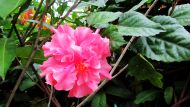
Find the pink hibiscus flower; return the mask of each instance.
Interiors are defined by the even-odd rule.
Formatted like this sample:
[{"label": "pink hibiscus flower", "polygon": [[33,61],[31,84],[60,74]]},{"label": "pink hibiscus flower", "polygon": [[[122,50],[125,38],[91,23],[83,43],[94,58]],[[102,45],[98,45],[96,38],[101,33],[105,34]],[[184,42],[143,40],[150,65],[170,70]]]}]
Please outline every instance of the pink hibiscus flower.
[{"label": "pink hibiscus flower", "polygon": [[49,59],[43,63],[40,67],[41,71],[41,76],[45,76],[46,82],[48,84],[53,85],[56,90],[64,90],[69,91],[69,97],[75,97],[79,98],[87,95],[90,94],[96,90],[100,81],[106,78],[111,80],[111,76],[109,73],[111,67],[107,62],[106,58],[111,55],[110,54],[109,43],[109,39],[105,38],[102,38],[100,34],[96,33],[93,32],[90,28],[86,27],[77,27],[74,31],[70,26],[66,25],[60,25],[57,29],[53,29],[54,33],[51,42],[47,42],[42,48],[43,48],[45,57],[48,57]]}]

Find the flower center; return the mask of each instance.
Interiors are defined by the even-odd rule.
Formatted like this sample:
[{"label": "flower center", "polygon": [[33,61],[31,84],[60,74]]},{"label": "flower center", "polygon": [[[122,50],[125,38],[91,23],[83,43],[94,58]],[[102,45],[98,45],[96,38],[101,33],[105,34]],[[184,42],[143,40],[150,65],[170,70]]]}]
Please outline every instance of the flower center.
[{"label": "flower center", "polygon": [[78,72],[84,72],[87,68],[85,64],[83,63],[77,63],[79,64],[75,64],[75,67]]}]

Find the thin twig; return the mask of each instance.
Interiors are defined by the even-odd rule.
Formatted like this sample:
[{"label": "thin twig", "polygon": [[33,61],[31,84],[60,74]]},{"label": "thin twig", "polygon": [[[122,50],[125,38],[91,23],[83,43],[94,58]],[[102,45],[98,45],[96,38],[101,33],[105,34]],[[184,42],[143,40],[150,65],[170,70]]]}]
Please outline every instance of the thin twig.
[{"label": "thin twig", "polygon": [[172,8],[169,14],[167,15],[171,16],[174,11],[177,4],[180,0],[174,0],[172,4]]},{"label": "thin twig", "polygon": [[125,70],[128,66],[128,64],[126,65],[121,69],[120,69],[118,73],[117,73],[111,78],[113,79],[117,77],[119,75],[124,71],[125,71]]},{"label": "thin twig", "polygon": [[190,99],[190,96],[188,96],[184,97],[184,98],[180,100],[176,103],[173,105],[171,106],[173,107],[177,107],[182,103]]},{"label": "thin twig", "polygon": [[13,20],[11,21],[12,23],[12,25],[9,33],[7,37],[10,38],[12,34],[14,27],[17,21],[19,16],[22,12],[23,10],[24,12],[24,9],[28,7],[30,4],[32,0],[27,0],[21,7],[19,10],[20,11],[13,16]]},{"label": "thin twig", "polygon": [[[131,45],[132,43],[137,37],[131,37],[131,38],[126,46],[120,56],[116,62],[115,66],[114,66],[110,72],[111,76],[113,74],[120,62],[128,49]],[[103,81],[93,93],[88,96],[78,105],[76,106],[79,107],[80,107],[84,105],[89,101],[93,98],[91,97],[95,97],[94,96],[109,80],[107,79]],[[151,10],[155,5],[158,1],[159,0],[155,0],[148,10],[146,11],[145,16],[148,15]]]},{"label": "thin twig", "polygon": [[51,92],[49,97],[48,106],[46,107],[50,107],[53,94],[53,85],[51,85]]},{"label": "thin twig", "polygon": [[5,107],[9,107],[10,104],[16,92],[16,91],[18,88],[23,78],[25,73],[30,65],[30,63],[31,63],[34,56],[37,50],[38,43],[41,32],[43,20],[45,15],[46,11],[44,11],[42,19],[40,22],[40,26],[38,32],[34,45],[34,49],[31,54],[27,62],[20,75],[14,87],[12,93],[11,91],[11,95],[10,95],[8,100],[5,106]]},{"label": "thin twig", "polygon": [[75,0],[74,4],[71,6],[67,12],[61,19],[58,23],[56,27],[58,27],[65,19],[78,5],[80,2],[80,0]]},{"label": "thin twig", "polygon": [[[37,9],[35,13],[33,18],[31,19],[34,20],[35,20],[39,12],[42,5],[44,1],[45,0],[41,0]],[[33,23],[34,22],[30,22],[30,23],[26,30],[24,34],[25,39],[26,37],[25,36],[29,34],[30,27],[32,29],[31,27]],[[39,18],[39,20],[40,20],[40,19]]]},{"label": "thin twig", "polygon": [[184,96],[187,89],[188,85],[190,81],[190,72],[189,74],[186,81],[181,94],[180,97],[181,100]]}]

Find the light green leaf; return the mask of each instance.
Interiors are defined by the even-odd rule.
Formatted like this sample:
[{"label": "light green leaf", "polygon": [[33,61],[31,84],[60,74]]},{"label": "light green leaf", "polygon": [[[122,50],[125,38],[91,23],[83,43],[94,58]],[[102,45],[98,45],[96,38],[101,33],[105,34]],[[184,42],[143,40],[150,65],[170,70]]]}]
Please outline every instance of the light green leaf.
[{"label": "light green leaf", "polygon": [[163,84],[164,83],[160,80],[163,78],[162,74],[161,74],[155,70],[155,69],[152,64],[145,59],[142,55],[138,55],[134,57],[129,61],[128,71],[129,69],[128,74],[132,76],[133,76],[138,80],[149,80],[151,84],[152,83],[155,86],[161,88],[162,88]]},{"label": "light green leaf", "polygon": [[36,84],[35,82],[34,82],[30,79],[24,79],[21,83],[19,87],[20,91],[23,91],[29,88],[30,88]]},{"label": "light green leaf", "polygon": [[127,43],[123,38],[121,34],[119,33],[117,28],[113,25],[111,25],[102,33],[106,36],[109,37],[111,46],[111,49],[116,50],[114,49],[119,49],[120,47],[121,46]]},{"label": "light green leaf", "polygon": [[172,100],[173,96],[173,87],[167,87],[164,92],[164,97],[167,104],[170,104]]},{"label": "light green leaf", "polygon": [[[33,49],[31,46],[27,46],[23,47],[20,47],[16,49],[16,56],[22,58],[26,60],[29,58],[31,53]],[[44,57],[43,52],[38,50],[33,58],[33,61],[37,63],[41,63],[47,59],[45,58]]]},{"label": "light green leaf", "polygon": [[[190,24],[190,4],[184,4],[180,5],[177,5],[174,10],[172,14],[171,13],[171,17],[175,18],[178,22],[179,21],[180,24],[184,26],[189,26]],[[171,9],[170,7],[169,12],[170,14]]]},{"label": "light green leaf", "polygon": [[95,25],[93,26],[97,27],[104,25],[109,23],[107,22],[111,22],[117,19],[121,14],[121,12],[114,12],[116,13],[112,12],[107,12],[103,11],[101,12],[95,12],[89,15],[89,17],[87,17],[87,21],[89,25]]},{"label": "light green leaf", "polygon": [[2,17],[4,19],[14,10],[19,6],[22,0],[0,0],[0,8],[1,12],[0,13],[0,17]]},{"label": "light green leaf", "polygon": [[164,31],[159,23],[156,23],[152,21],[147,18],[142,14],[134,11],[130,11],[126,12],[122,15],[121,16],[119,20],[119,24],[118,29],[121,34],[127,36],[151,36],[161,33],[159,32],[164,32]]},{"label": "light green leaf", "polygon": [[92,100],[91,107],[106,107],[106,97],[105,93],[101,92],[97,94],[96,94],[94,98]]},{"label": "light green leaf", "polygon": [[147,101],[153,101],[156,97],[158,93],[158,91],[156,90],[145,90],[147,91],[142,91],[137,95],[135,100],[134,103],[137,104],[143,103]]},{"label": "light green leaf", "polygon": [[146,3],[148,0],[141,0],[141,2],[130,9],[129,11],[135,11],[136,10]]},{"label": "light green leaf", "polygon": [[179,24],[175,19],[168,16],[155,16],[152,20],[156,22],[161,24],[166,31],[166,32],[160,34],[153,37],[140,37],[135,45],[136,51],[144,55],[149,58],[153,59],[154,60],[166,62],[178,62],[188,60],[190,60],[190,36],[189,32],[184,29],[184,27]]},{"label": "light green leaf", "polygon": [[16,46],[14,41],[11,39],[5,38],[1,38],[0,41],[0,57],[1,55],[0,60],[0,75],[4,80],[6,75],[8,69],[15,57],[15,50]]}]

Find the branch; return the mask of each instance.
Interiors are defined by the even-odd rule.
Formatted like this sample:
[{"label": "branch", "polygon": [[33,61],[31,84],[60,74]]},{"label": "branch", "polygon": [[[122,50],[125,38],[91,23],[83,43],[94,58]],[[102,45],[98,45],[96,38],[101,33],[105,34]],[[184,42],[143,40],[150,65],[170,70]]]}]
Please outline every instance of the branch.
[{"label": "branch", "polygon": [[[120,56],[116,62],[115,66],[114,66],[110,72],[111,76],[113,74],[120,62],[128,49],[131,45],[134,40],[138,38],[136,37],[131,37],[131,38],[126,46]],[[79,107],[80,107],[84,105],[89,101],[90,101],[92,97],[94,97],[95,94],[110,80],[107,79],[103,81],[93,93],[88,96],[78,105],[76,106]],[[159,0],[155,0],[148,10],[146,11],[145,15],[148,15],[149,13],[158,1]]]},{"label": "branch", "polygon": [[[31,54],[27,62],[20,75],[16,83],[10,96],[9,97],[9,98],[5,106],[5,107],[9,107],[10,104],[16,92],[16,91],[18,88],[23,78],[25,73],[30,65],[30,63],[31,63],[34,56],[37,50],[38,43],[41,32],[43,20],[46,13],[48,9],[46,7],[47,10],[43,12],[41,22],[40,20],[40,25],[36,39],[34,45],[34,49]],[[46,2],[46,6],[48,3],[49,2]]]},{"label": "branch", "polygon": [[75,0],[74,4],[73,4],[67,12],[61,19],[58,23],[56,27],[58,27],[65,19],[78,5],[81,1],[79,0]]},{"label": "branch", "polygon": [[176,103],[173,105],[171,106],[173,107],[177,107],[182,103],[190,99],[190,96],[188,96],[184,97],[184,98],[180,100]]}]

